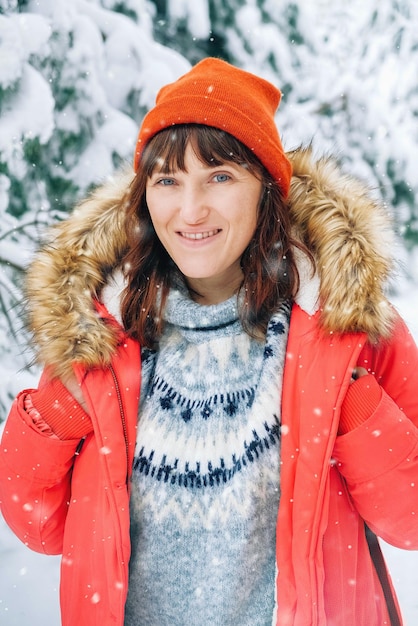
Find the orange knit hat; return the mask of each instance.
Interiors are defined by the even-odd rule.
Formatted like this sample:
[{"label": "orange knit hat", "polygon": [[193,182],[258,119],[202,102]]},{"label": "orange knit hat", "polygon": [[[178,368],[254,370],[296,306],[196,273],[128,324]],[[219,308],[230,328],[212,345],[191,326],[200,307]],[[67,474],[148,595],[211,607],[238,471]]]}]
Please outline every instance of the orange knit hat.
[{"label": "orange knit hat", "polygon": [[156,98],[156,106],[147,113],[139,131],[134,160],[134,169],[137,170],[144,147],[153,136],[163,129],[173,125],[192,123],[211,126],[225,131],[232,135],[253,151],[278,183],[284,195],[288,193],[292,171],[291,165],[285,154],[274,119],[274,115],[280,102],[281,93],[274,85],[255,75],[235,67],[224,61],[214,58],[206,58],[193,67],[190,71],[176,81],[161,88]]}]

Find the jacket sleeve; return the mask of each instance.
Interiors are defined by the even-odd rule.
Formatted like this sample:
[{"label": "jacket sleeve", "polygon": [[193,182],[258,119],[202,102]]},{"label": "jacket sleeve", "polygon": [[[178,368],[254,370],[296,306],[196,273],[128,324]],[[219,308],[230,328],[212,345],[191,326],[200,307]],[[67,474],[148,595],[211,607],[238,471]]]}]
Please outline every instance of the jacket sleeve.
[{"label": "jacket sleeve", "polygon": [[4,428],[0,450],[0,503],[3,516],[13,531],[27,546],[36,551],[48,554],[58,554],[62,552],[63,532],[70,495],[71,473],[77,449],[81,438],[64,440],[48,436],[36,428],[24,407],[25,397],[30,393],[35,393],[35,390],[25,390],[15,400]]},{"label": "jacket sleeve", "polygon": [[389,543],[405,549],[418,549],[418,350],[405,324],[398,319],[391,339],[376,347],[368,345],[363,349],[358,365],[364,367],[374,376],[381,387],[380,398],[368,418],[351,430],[337,438],[334,453],[339,469],[346,481],[350,495],[357,509],[373,531]]}]

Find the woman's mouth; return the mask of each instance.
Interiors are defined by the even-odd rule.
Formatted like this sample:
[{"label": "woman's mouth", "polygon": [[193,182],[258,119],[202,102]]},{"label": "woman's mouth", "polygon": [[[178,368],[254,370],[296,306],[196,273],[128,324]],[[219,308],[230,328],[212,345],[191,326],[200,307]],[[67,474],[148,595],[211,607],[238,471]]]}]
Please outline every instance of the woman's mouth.
[{"label": "woman's mouth", "polygon": [[180,232],[179,234],[183,237],[187,239],[194,240],[199,240],[208,238],[213,236],[219,233],[221,229],[215,229],[217,230],[213,230],[201,232]]}]

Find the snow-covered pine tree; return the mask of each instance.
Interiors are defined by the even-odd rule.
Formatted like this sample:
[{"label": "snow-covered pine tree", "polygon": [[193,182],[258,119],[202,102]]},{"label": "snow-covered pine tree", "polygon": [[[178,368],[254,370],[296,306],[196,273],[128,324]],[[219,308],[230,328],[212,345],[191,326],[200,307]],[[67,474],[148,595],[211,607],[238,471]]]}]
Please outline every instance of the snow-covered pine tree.
[{"label": "snow-covered pine tree", "polygon": [[[183,57],[153,41],[150,15],[141,0],[120,2],[88,0],[26,0],[0,0],[0,322],[0,374],[2,381],[0,396],[0,421],[4,416],[13,394],[23,385],[30,357],[18,313],[21,296],[19,284],[22,271],[46,226],[61,218],[90,187],[111,174],[123,162],[131,162],[139,122],[147,109],[154,103],[156,93],[161,85],[176,78],[188,69],[189,64]],[[23,370],[18,380],[14,373]]]}]

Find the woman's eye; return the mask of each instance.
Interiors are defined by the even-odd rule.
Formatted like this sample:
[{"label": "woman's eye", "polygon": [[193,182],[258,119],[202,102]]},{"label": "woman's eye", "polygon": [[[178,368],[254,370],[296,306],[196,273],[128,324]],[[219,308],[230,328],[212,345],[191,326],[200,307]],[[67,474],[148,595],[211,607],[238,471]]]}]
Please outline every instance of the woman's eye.
[{"label": "woman's eye", "polygon": [[214,177],[215,181],[220,183],[228,181],[231,177],[228,174],[222,173],[218,174],[217,173]]},{"label": "woman's eye", "polygon": [[166,186],[170,186],[174,184],[174,180],[171,178],[162,178],[156,181],[158,185]]}]

